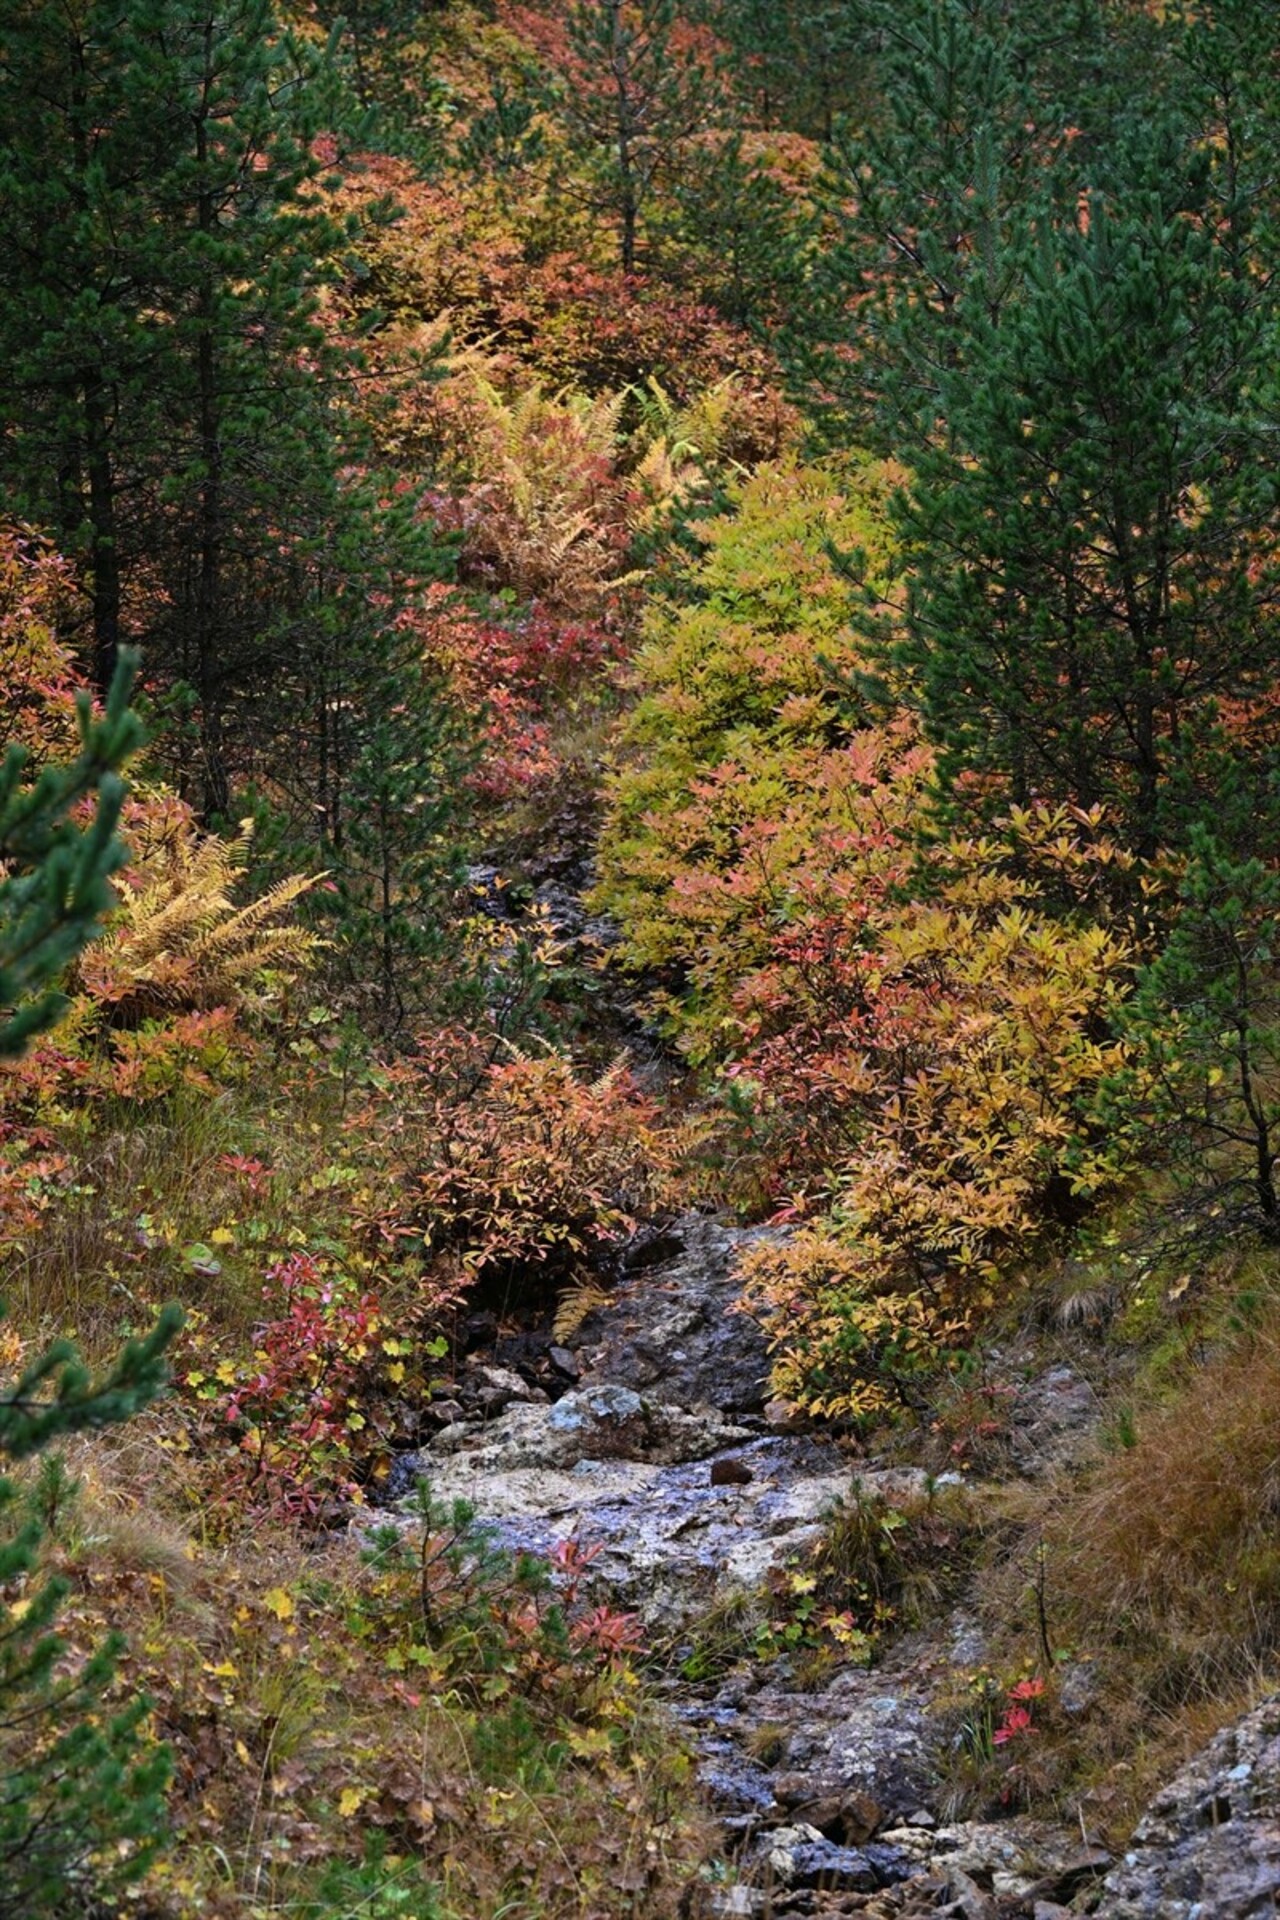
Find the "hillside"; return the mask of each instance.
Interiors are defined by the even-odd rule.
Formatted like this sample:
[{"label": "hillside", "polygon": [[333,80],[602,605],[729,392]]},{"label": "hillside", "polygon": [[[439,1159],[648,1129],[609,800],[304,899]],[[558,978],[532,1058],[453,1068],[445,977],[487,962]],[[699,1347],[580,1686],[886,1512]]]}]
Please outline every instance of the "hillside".
[{"label": "hillside", "polygon": [[1280,23],[1264,0],[1075,0],[1047,14],[1021,0],[423,0],[13,1],[0,45],[0,1920],[710,1920],[710,1915],[1245,1920],[1280,1900],[1279,1411],[1280,409]]}]

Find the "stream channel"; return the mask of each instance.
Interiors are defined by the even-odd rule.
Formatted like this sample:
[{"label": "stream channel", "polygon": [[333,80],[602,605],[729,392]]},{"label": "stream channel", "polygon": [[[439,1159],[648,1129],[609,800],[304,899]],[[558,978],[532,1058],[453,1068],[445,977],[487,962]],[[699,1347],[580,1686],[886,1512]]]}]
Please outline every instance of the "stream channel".
[{"label": "stream channel", "polygon": [[[482,1322],[452,1398],[432,1409],[438,1427],[427,1444],[397,1463],[405,1485],[424,1473],[438,1499],[466,1498],[506,1545],[544,1554],[567,1537],[598,1550],[590,1571],[599,1599],[640,1616],[649,1645],[671,1648],[670,1672],[685,1675],[709,1615],[731,1595],[757,1593],[773,1569],[800,1563],[835,1503],[851,1495],[856,1477],[891,1500],[924,1489],[921,1471],[856,1463],[833,1439],[794,1429],[767,1391],[767,1354],[759,1329],[735,1308],[737,1252],[775,1229],[738,1229],[693,1212],[626,1249],[622,1282],[563,1345],[528,1333],[505,1340]],[[1099,1883],[1111,1860],[1087,1835],[1022,1818],[984,1822],[949,1820],[938,1765],[941,1721],[931,1706],[956,1674],[983,1661],[976,1622],[960,1607],[892,1646],[876,1666],[839,1665],[805,1687],[803,1662],[743,1659],[670,1685],[670,1709],[692,1735],[703,1785],[723,1824],[727,1883],[706,1889],[706,1915],[849,1914],[1047,1920]],[[1029,1467],[1085,1427],[1093,1412],[1089,1390],[1066,1369],[1039,1384],[1017,1435]]]}]

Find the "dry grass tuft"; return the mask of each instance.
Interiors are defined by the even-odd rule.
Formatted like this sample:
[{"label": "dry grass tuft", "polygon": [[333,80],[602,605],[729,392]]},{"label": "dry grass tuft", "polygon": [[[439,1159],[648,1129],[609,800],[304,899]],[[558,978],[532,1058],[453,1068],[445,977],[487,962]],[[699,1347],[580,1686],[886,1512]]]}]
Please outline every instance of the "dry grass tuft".
[{"label": "dry grass tuft", "polygon": [[1046,1671],[1049,1683],[1034,1742],[1049,1800],[1084,1803],[1115,1838],[1126,1831],[1158,1782],[1270,1683],[1280,1665],[1280,1311],[1274,1310],[1252,1332],[1184,1379],[1178,1396],[1127,1413],[1112,1429],[1114,1452],[1100,1454],[1083,1478],[1063,1472],[1055,1481],[1022,1493],[1016,1541],[1005,1560],[987,1570],[981,1584],[997,1671]]},{"label": "dry grass tuft", "polygon": [[1044,1535],[1053,1589],[1066,1616],[1139,1655],[1163,1644],[1164,1691],[1175,1706],[1273,1656],[1280,1647],[1280,1324],[1277,1317],[1244,1345],[1198,1373],[1180,1399],[1137,1420],[1134,1442],[1104,1461],[1083,1491],[1073,1491],[1047,1519]]}]

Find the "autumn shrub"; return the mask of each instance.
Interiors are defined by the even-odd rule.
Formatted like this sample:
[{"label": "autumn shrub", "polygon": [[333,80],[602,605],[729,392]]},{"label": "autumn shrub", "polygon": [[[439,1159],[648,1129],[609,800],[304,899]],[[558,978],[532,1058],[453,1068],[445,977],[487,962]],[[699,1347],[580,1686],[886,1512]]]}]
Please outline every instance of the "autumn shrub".
[{"label": "autumn shrub", "polygon": [[78,742],[74,696],[83,683],[59,634],[75,587],[69,567],[51,546],[25,525],[0,522],[0,680],[6,692],[0,720],[0,752],[20,744],[36,769],[49,757],[72,757]]},{"label": "autumn shrub", "polygon": [[622,396],[589,397],[572,391],[550,394],[535,384],[508,396],[492,382],[482,364],[461,366],[445,390],[443,419],[459,473],[455,494],[434,503],[445,526],[460,536],[459,574],[463,582],[493,590],[508,589],[522,599],[542,599],[554,608],[579,613],[594,611],[626,575],[627,528],[623,517],[614,462]]},{"label": "autumn shrub", "polygon": [[282,981],[303,971],[318,942],[289,915],[293,904],[315,883],[311,877],[293,876],[241,904],[233,895],[249,864],[253,830],[246,822],[233,839],[199,831],[190,808],[175,796],[161,792],[128,805],[124,825],[131,856],[120,889],[120,904],[104,935],[80,963],[76,982],[109,1026],[134,1027],[147,1018],[221,1007],[253,1010],[265,1004]]},{"label": "autumn shrub", "polygon": [[[751,458],[776,458],[791,413],[779,397],[778,364],[767,349],[708,305],[646,274],[628,274],[598,255],[598,229],[588,220],[570,237],[562,219],[549,226],[536,188],[514,207],[483,191],[462,195],[453,180],[422,181],[407,164],[384,155],[364,154],[348,170],[332,201],[337,214],[363,216],[366,223],[355,253],[360,268],[339,291],[335,317],[343,326],[360,327],[376,362],[388,365],[433,342],[442,320],[460,347],[480,347],[522,385],[531,377],[552,390],[575,387],[589,394],[618,392],[656,375],[683,404],[732,373],[741,374],[760,397]],[[416,398],[408,393],[390,451],[395,457],[417,454]],[[368,216],[390,198],[398,210],[393,220]],[[365,323],[371,313],[378,317],[371,339]]]},{"label": "autumn shrub", "polygon": [[[752,819],[767,824],[812,785],[813,754],[848,731],[835,671],[854,661],[847,626],[848,589],[832,560],[831,547],[862,550],[873,564],[887,560],[886,475],[870,467],[845,488],[830,474],[783,465],[764,469],[734,489],[732,511],[694,529],[704,552],[675,600],[651,611],[634,669],[642,694],[624,732],[601,848],[599,902],[621,922],[624,956],[637,967],[687,967],[696,960],[705,934],[698,907],[734,859],[737,832]],[[723,918],[723,900],[710,913]]]},{"label": "autumn shrub", "polygon": [[[216,1485],[208,1490],[214,1503],[238,1513],[261,1510],[283,1519],[315,1526],[363,1498],[362,1483],[386,1471],[391,1449],[384,1422],[387,1396],[424,1388],[420,1356],[430,1342],[425,1297],[412,1313],[390,1314],[374,1290],[360,1287],[307,1252],[296,1251],[269,1269],[262,1295],[270,1316],[258,1327],[251,1359],[218,1361],[211,1377],[191,1361],[178,1367],[177,1382],[196,1407],[204,1403],[235,1445],[235,1457],[215,1461]],[[213,1437],[204,1421],[198,1424],[202,1447]],[[438,1290],[430,1304],[441,1311],[446,1297]]]},{"label": "autumn shrub", "polygon": [[[431,399],[439,445],[438,467],[448,484],[431,502],[442,525],[458,535],[460,579],[466,584],[542,602],[561,617],[600,617],[621,590],[637,581],[632,546],[639,538],[653,542],[668,530],[673,518],[741,476],[747,463],[758,458],[765,397],[732,374],[682,402],[650,374],[642,384],[591,394],[569,387],[556,391],[510,380],[485,353],[456,354]],[[772,418],[770,437],[776,449],[790,436],[791,422],[786,414]]]},{"label": "autumn shrub", "polygon": [[293,903],[311,882],[296,877],[241,906],[233,895],[248,858],[248,833],[231,842],[199,832],[188,807],[166,794],[127,805],[124,831],[132,859],[119,884],[120,904],[95,947],[84,955],[71,974],[68,1014],[57,1031],[40,1039],[22,1059],[0,1063],[0,1247],[38,1260],[41,1245],[51,1254],[63,1230],[57,1216],[79,1217],[83,1183],[77,1171],[95,1151],[95,1133],[108,1137],[130,1117],[135,1125],[173,1101],[213,1098],[246,1078],[260,1054],[260,1017],[280,1009],[288,984],[304,970],[317,942],[289,916]]},{"label": "autumn shrub", "polygon": [[1131,978],[1132,950],[1122,932],[1082,912],[1054,910],[1059,885],[1089,886],[1108,875],[1115,856],[1092,822],[1043,813],[1011,817],[1006,848],[953,839],[933,848],[930,888],[911,881],[909,845],[901,893],[892,887],[877,897],[872,876],[853,858],[843,875],[819,838],[809,882],[796,875],[794,918],[775,938],[771,960],[741,982],[735,1005],[743,1026],[737,1071],[748,1075],[810,1210],[825,1217],[813,1233],[752,1252],[745,1265],[748,1289],[775,1340],[775,1377],[781,1390],[824,1412],[864,1415],[891,1401],[934,1341],[941,1348],[962,1344],[973,1315],[992,1305],[1044,1232],[1069,1224],[1128,1173],[1136,1148],[1132,1131],[1096,1126],[1094,1102],[1127,1057],[1114,1028]]},{"label": "autumn shrub", "polygon": [[721,1076],[732,1177],[741,1197],[808,1226],[789,1242],[754,1249],[743,1264],[748,1297],[774,1342],[777,1389],[819,1413],[862,1419],[911,1400],[922,1374],[966,1334],[1047,1226],[1065,1224],[1126,1171],[1132,1137],[1122,1117],[1100,1126],[1095,1103],[1128,1058],[1114,1030],[1136,958],[1113,884],[1127,865],[1097,813],[1035,807],[1013,811],[984,839],[947,829],[933,814],[933,756],[906,715],[879,719],[859,701],[860,656],[844,625],[848,593],[831,553],[861,536],[863,572],[871,568],[884,475],[870,474],[850,501],[824,476],[787,470],[759,475],[742,489],[738,517],[714,524],[688,600],[662,615],[638,665],[649,685],[628,728],[633,756],[614,781],[597,898],[621,920],[624,960],[659,972],[654,1002],[693,1062]]},{"label": "autumn shrub", "polygon": [[536,794],[554,784],[564,770],[557,748],[557,724],[563,712],[601,705],[609,700],[625,645],[618,623],[606,619],[570,619],[538,601],[523,605],[495,596],[478,605],[440,588],[428,611],[426,643],[432,659],[445,670],[464,709],[483,716],[485,753],[467,783],[483,801],[497,805]]},{"label": "autumn shrub", "polygon": [[675,1153],[674,1136],[622,1060],[592,1081],[581,1080],[568,1057],[552,1050],[535,1056],[503,1047],[500,1058],[488,1059],[478,1035],[469,1040],[475,1072],[463,1079],[455,1061],[442,1080],[428,1055],[407,1069],[422,1089],[413,1123],[417,1216],[432,1247],[457,1249],[471,1274],[561,1278],[589,1265],[632,1228],[636,1217],[659,1206],[669,1188]]}]

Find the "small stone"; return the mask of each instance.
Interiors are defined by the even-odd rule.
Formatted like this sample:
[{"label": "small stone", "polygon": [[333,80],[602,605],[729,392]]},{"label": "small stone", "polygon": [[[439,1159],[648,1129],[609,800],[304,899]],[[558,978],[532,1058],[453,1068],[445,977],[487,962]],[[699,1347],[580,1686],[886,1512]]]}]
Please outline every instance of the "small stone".
[{"label": "small stone", "polygon": [[498,1320],[492,1312],[482,1312],[469,1317],[463,1325],[465,1351],[472,1352],[478,1348],[492,1344],[498,1337]]},{"label": "small stone", "polygon": [[858,1791],[845,1795],[840,1805],[840,1814],[844,1840],[849,1844],[860,1845],[872,1840],[884,1821],[884,1810],[872,1796]]},{"label": "small stone", "polygon": [[579,1433],[594,1426],[623,1424],[641,1418],[644,1413],[644,1402],[632,1389],[613,1384],[602,1384],[590,1388],[569,1391],[555,1404],[547,1417],[549,1426],[557,1433]]},{"label": "small stone", "polygon": [[766,1402],[763,1409],[763,1417],[768,1425],[778,1431],[785,1432],[799,1431],[805,1424],[803,1416],[784,1399],[774,1398]]},{"label": "small stone", "polygon": [[454,1398],[431,1402],[426,1410],[426,1417],[434,1423],[446,1427],[462,1422],[465,1417],[463,1407]]},{"label": "small stone", "polygon": [[727,1457],[714,1460],[711,1465],[710,1474],[710,1484],[714,1486],[735,1485],[745,1485],[751,1483],[754,1477],[752,1469],[738,1457]]},{"label": "small stone", "polygon": [[821,1846],[823,1838],[818,1829],[806,1823],[777,1828],[766,1836],[766,1859],[769,1870],[775,1878],[789,1885],[795,1877],[797,1869],[795,1856],[797,1851],[808,1846]]},{"label": "small stone", "polygon": [[609,1383],[588,1389],[582,1396],[595,1420],[621,1422],[637,1418],[644,1413],[644,1404],[640,1396],[629,1388],[615,1384]]},{"label": "small stone", "polygon": [[726,1920],[742,1920],[765,1911],[766,1896],[763,1892],[747,1887],[739,1886],[713,1891],[710,1898],[710,1913],[715,1916],[724,1916]]},{"label": "small stone", "polygon": [[475,1377],[479,1384],[479,1397],[482,1404],[493,1401],[493,1411],[507,1404],[533,1401],[538,1393],[513,1369],[490,1365],[474,1368]]},{"label": "small stone", "polygon": [[566,1347],[554,1345],[548,1349],[548,1358],[557,1371],[569,1379],[575,1380],[580,1377],[581,1368],[575,1355]]}]

